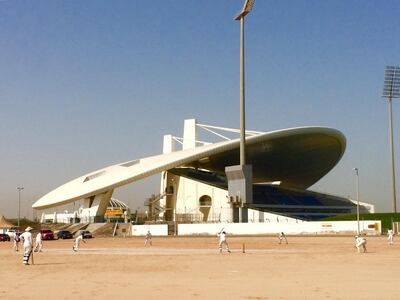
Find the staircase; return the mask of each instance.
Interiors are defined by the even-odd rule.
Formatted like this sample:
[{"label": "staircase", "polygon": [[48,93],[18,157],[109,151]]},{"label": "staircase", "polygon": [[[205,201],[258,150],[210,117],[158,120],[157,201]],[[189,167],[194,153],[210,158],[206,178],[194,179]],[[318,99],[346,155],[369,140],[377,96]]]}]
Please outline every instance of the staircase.
[{"label": "staircase", "polygon": [[123,237],[130,236],[131,234],[131,224],[129,223],[119,223],[117,222],[113,224],[113,231],[112,236],[119,236]]},{"label": "staircase", "polygon": [[106,225],[108,223],[90,223],[86,229],[87,230],[91,232],[93,234],[102,227]]},{"label": "staircase", "polygon": [[144,205],[149,207],[148,212],[148,219],[151,220],[155,220],[159,219],[159,215],[164,212],[165,212],[165,207],[160,204],[160,200],[166,196],[167,194],[165,191],[164,193],[156,195],[153,194],[152,196],[145,201]]},{"label": "staircase", "polygon": [[113,223],[103,223],[103,226],[102,226],[98,228],[93,232],[92,232],[95,237],[107,237],[112,236],[114,227],[116,225]]}]

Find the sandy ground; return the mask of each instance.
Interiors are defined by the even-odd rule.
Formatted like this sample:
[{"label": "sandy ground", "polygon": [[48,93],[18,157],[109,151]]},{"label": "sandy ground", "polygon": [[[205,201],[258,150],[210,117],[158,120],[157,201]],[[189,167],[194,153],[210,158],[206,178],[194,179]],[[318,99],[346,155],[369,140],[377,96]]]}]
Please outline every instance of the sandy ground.
[{"label": "sandy ground", "polygon": [[[400,240],[394,246],[389,246],[385,237],[368,237],[368,253],[357,254],[352,237],[288,237],[289,244],[279,245],[277,237],[237,237],[227,236],[232,252],[219,254],[217,237],[153,237],[153,246],[144,248],[142,238],[94,238],[81,245],[81,250],[75,254],[72,250],[73,240],[45,241],[43,252],[34,254],[34,265],[26,266],[22,265],[22,252],[11,251],[12,242],[0,242],[0,299],[185,299],[400,299],[400,287],[398,283],[400,276]],[[243,243],[246,249],[243,254]]]}]

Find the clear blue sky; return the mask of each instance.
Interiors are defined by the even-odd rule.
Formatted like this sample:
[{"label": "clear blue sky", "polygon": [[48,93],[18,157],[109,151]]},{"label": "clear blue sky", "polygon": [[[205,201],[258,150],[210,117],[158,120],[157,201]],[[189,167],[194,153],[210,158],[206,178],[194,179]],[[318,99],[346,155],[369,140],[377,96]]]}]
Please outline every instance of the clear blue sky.
[{"label": "clear blue sky", "polygon": [[[33,214],[29,208],[34,201],[54,188],[76,177],[112,164],[161,153],[163,134],[182,135],[183,119],[195,117],[202,123],[239,128],[239,24],[232,19],[244,1],[238,0],[200,1],[196,0],[108,1],[53,0],[29,1],[0,1],[0,213],[10,217],[17,216],[18,186],[24,185],[22,215]],[[400,65],[400,2],[396,0],[382,1],[359,0],[325,1],[316,0],[280,1],[256,0],[253,10],[246,20],[246,73],[247,129],[264,131],[307,125],[321,125],[340,129],[347,138],[347,151],[338,166],[311,189],[338,195],[355,197],[355,180],[352,167],[360,169],[360,200],[375,203],[378,211],[389,211],[392,205],[388,135],[388,104],[381,96],[385,64]],[[129,185],[115,192],[115,196],[134,207],[141,206],[145,198],[158,191],[158,181],[156,177],[142,183]],[[393,105],[397,171],[399,166],[400,104],[396,100]]]}]

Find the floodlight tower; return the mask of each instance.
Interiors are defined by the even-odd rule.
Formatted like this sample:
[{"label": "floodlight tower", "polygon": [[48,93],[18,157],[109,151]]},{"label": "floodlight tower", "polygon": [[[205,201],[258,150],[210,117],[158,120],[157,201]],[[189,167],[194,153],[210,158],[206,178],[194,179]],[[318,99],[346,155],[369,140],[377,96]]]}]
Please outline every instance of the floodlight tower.
[{"label": "floodlight tower", "polygon": [[23,187],[17,187],[18,193],[18,228],[20,225],[20,209],[21,195],[21,191],[25,188]]},{"label": "floodlight tower", "polygon": [[245,203],[252,203],[252,165],[246,165],[245,136],[245,92],[244,59],[244,18],[252,9],[255,0],[245,0],[244,4],[240,12],[234,18],[235,20],[240,21],[240,165],[226,167],[225,171],[228,181],[228,188],[229,198],[232,205],[232,218],[234,222],[248,222],[248,210]]},{"label": "floodlight tower", "polygon": [[355,170],[356,180],[356,191],[357,209],[357,235],[361,234],[360,233],[360,218],[359,201],[359,172],[358,168],[353,168],[354,172]]},{"label": "floodlight tower", "polygon": [[254,0],[245,0],[242,10],[236,15],[234,19],[240,22],[240,165],[246,165],[245,137],[245,78],[244,55],[244,18],[251,10],[254,4]]},{"label": "floodlight tower", "polygon": [[397,213],[396,194],[395,172],[394,159],[393,136],[392,113],[392,98],[400,98],[400,66],[386,66],[383,93],[382,97],[388,98],[389,102],[389,127],[390,133],[389,137],[390,141],[391,165],[392,181],[393,203],[393,207],[394,213]]}]

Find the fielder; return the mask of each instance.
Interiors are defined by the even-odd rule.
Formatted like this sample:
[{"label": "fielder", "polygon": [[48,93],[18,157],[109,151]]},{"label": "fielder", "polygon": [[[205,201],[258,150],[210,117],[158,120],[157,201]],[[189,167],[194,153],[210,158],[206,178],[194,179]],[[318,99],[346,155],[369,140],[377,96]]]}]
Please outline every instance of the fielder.
[{"label": "fielder", "polygon": [[279,240],[279,244],[281,244],[283,239],[285,240],[286,244],[288,244],[288,242],[285,234],[283,233],[285,232],[280,232],[278,236]]},{"label": "fielder", "polygon": [[149,243],[151,247],[152,245],[152,236],[150,231],[148,231],[145,236],[145,241],[144,246],[147,246],[148,242]]},{"label": "fielder", "polygon": [[40,231],[36,236],[35,241],[35,245],[34,252],[42,252],[42,250],[43,244],[42,239]]},{"label": "fielder", "polygon": [[24,265],[29,265],[29,259],[32,252],[32,237],[31,230],[34,228],[28,227],[24,230],[26,231],[20,235],[20,237],[23,241],[23,245],[24,251],[23,261]]},{"label": "fielder", "polygon": [[230,249],[229,251],[229,246],[226,239],[226,233],[225,231],[222,231],[216,235],[219,237],[219,252],[222,253],[222,247],[224,244],[228,253],[231,253]]},{"label": "fielder", "polygon": [[14,232],[13,236],[12,234],[13,242],[13,248],[17,253],[19,250],[19,246],[20,238],[18,234],[16,233],[18,232]]},{"label": "fielder", "polygon": [[360,253],[362,247],[364,253],[367,252],[366,245],[367,242],[365,238],[363,237],[355,236],[355,241],[356,245],[355,246],[357,249],[358,253]]},{"label": "fielder", "polygon": [[388,240],[390,245],[393,245],[394,235],[394,231],[391,229],[389,229],[387,233],[388,235]]},{"label": "fielder", "polygon": [[75,239],[73,248],[72,248],[74,252],[77,252],[79,249],[80,243],[81,241],[85,243],[87,242],[83,239],[84,234],[83,233],[81,234]]}]

